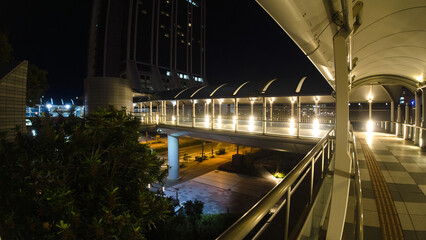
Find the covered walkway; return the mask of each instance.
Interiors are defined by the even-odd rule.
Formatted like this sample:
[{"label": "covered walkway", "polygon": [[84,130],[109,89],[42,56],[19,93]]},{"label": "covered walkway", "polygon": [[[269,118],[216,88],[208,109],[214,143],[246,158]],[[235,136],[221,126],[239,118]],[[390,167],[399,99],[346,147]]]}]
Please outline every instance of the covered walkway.
[{"label": "covered walkway", "polygon": [[376,133],[358,132],[356,135],[358,156],[361,175],[363,195],[364,225],[364,239],[426,239],[426,151],[422,151],[418,146],[414,146],[412,141],[396,137],[395,135],[383,133]]}]

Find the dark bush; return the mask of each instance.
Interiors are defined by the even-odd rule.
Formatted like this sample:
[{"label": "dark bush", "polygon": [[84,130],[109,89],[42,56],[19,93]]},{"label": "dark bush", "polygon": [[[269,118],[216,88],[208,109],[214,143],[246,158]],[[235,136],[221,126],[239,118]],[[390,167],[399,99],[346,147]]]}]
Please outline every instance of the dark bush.
[{"label": "dark bush", "polygon": [[72,116],[66,119],[62,117],[53,119],[48,116],[36,119],[33,123],[37,133],[35,137],[18,134],[15,143],[7,142],[2,138],[0,148],[0,234],[2,239],[144,239],[146,234],[157,224],[168,217],[170,202],[166,199],[157,196],[146,189],[147,184],[164,179],[166,172],[159,169],[164,162],[152,154],[146,146],[138,143],[139,122],[122,111],[104,111],[94,113],[83,119]]}]

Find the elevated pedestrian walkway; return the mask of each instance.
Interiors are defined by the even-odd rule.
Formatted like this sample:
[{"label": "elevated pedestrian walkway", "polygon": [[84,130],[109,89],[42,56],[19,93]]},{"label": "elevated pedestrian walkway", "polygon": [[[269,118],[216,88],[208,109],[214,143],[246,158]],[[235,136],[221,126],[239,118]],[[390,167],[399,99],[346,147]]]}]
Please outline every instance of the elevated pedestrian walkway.
[{"label": "elevated pedestrian walkway", "polygon": [[426,239],[426,152],[415,146],[412,141],[402,139],[390,134],[382,133],[374,133],[356,132],[357,151],[362,183],[362,187],[364,222],[364,239]]}]

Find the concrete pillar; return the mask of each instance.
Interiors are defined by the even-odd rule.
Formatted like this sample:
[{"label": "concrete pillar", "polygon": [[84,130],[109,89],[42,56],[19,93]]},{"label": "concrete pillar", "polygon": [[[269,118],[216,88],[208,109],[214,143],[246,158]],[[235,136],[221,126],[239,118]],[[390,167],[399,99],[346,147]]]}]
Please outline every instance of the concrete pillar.
[{"label": "concrete pillar", "polygon": [[263,104],[262,119],[262,133],[265,134],[266,132],[266,107],[267,103],[266,105],[266,99],[267,98],[263,97]]},{"label": "concrete pillar", "polygon": [[391,101],[391,108],[390,123],[390,133],[394,133],[395,132],[394,117],[394,101]]},{"label": "concrete pillar", "polygon": [[181,114],[183,118],[183,120],[184,122],[186,118],[185,111],[185,105],[183,101],[182,106]]},{"label": "concrete pillar", "polygon": [[169,180],[173,181],[177,181],[179,178],[179,141],[178,137],[173,137],[175,136],[168,135],[168,164],[170,167],[168,171],[169,172],[168,177]]},{"label": "concrete pillar", "polygon": [[[415,94],[415,126],[417,127],[421,127],[421,112],[420,105],[419,92],[416,91]],[[419,128],[415,128],[414,131],[414,143],[415,145],[419,145],[420,140],[419,136],[420,134],[420,130]]]},{"label": "concrete pillar", "polygon": [[330,209],[330,216],[328,226],[333,226],[333,231],[327,231],[326,239],[341,239],[346,216],[347,206],[349,194],[349,188],[352,162],[349,152],[349,147],[348,143],[349,137],[349,90],[348,86],[349,80],[348,63],[347,58],[351,56],[347,51],[346,47],[347,41],[347,35],[342,28],[333,38],[334,48],[335,79],[336,101],[336,138],[334,170],[331,204]]},{"label": "concrete pillar", "polygon": [[179,125],[180,117],[180,111],[179,102],[180,104],[179,100],[176,100],[176,125]]},{"label": "concrete pillar", "polygon": [[234,117],[235,125],[234,123],[235,132],[239,131],[238,130],[238,100],[239,99],[235,98],[234,103]]},{"label": "concrete pillar", "polygon": [[[409,124],[409,103],[407,102],[405,106],[405,114],[404,123],[407,124]],[[409,127],[406,125],[404,127],[404,133],[403,131],[404,137],[403,135],[404,139],[408,140],[409,138]]]},{"label": "concrete pillar", "polygon": [[291,97],[291,118],[295,119],[294,118],[294,103],[295,101],[293,97]]},{"label": "concrete pillar", "polygon": [[401,137],[402,135],[403,130],[402,127],[402,113],[401,106],[402,105],[398,104],[397,111],[396,132],[396,136]]},{"label": "concrete pillar", "polygon": [[419,142],[419,146],[423,148],[426,148],[426,102],[425,93],[426,89],[422,89],[422,121],[421,125],[423,129],[421,131],[421,135],[420,139],[421,139]]},{"label": "concrete pillar", "polygon": [[193,99],[192,102],[192,127],[195,127],[195,123],[196,119],[195,116],[196,118],[195,110],[195,106],[196,102],[194,101],[197,101]]}]

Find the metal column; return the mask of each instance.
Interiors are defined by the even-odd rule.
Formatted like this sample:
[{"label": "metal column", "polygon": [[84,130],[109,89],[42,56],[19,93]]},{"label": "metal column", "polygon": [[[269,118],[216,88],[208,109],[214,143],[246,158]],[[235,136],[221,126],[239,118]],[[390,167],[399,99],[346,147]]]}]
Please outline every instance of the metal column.
[{"label": "metal column", "polygon": [[297,98],[297,137],[301,136],[300,135],[300,131],[301,115],[301,103],[299,95]]},{"label": "metal column", "polygon": [[215,116],[214,111],[214,104],[215,106],[214,102],[214,99],[211,99],[211,105],[212,103],[211,112],[212,112],[211,115],[211,129],[214,129],[214,120]]},{"label": "metal column", "polygon": [[421,130],[421,134],[419,144],[420,147],[425,148],[426,146],[426,129],[425,131],[426,125],[426,104],[425,93],[426,89],[422,89],[422,124],[421,124],[423,129]]},{"label": "metal column", "polygon": [[267,98],[263,97],[263,104],[262,119],[262,133],[265,134],[266,132],[266,99]]},{"label": "metal column", "polygon": [[238,130],[238,100],[236,97],[234,100],[234,122],[235,120],[234,127],[236,129],[234,129],[236,133]]},{"label": "metal column", "polygon": [[402,127],[402,115],[401,106],[402,105],[398,104],[397,111],[397,117],[396,132],[396,136],[401,137],[402,135],[403,130]]},{"label": "metal column", "polygon": [[394,133],[395,129],[394,122],[394,101],[391,101],[391,108],[390,123],[390,133]]},{"label": "metal column", "polygon": [[196,102],[195,101],[197,100],[192,100],[192,104],[193,102],[192,107],[192,127],[195,127],[195,122],[196,118],[195,117],[195,106]]},{"label": "metal column", "polygon": [[348,54],[351,55],[347,51],[346,47],[348,34],[342,29],[333,37],[334,49],[335,79],[336,101],[336,139],[335,158],[332,196],[330,210],[330,217],[328,225],[333,227],[333,231],[327,231],[327,239],[341,239],[346,216],[349,193],[349,189],[351,170],[351,158],[349,152],[349,87]]},{"label": "metal column", "polygon": [[405,115],[404,122],[406,125],[404,126],[404,130],[403,135],[404,133],[404,139],[408,140],[409,138],[409,129],[407,125],[408,123],[409,125],[409,105],[410,104],[406,103],[405,108]]},{"label": "metal column", "polygon": [[420,123],[421,113],[420,104],[419,93],[417,90],[415,93],[415,124],[416,128],[414,130],[414,143],[415,145],[419,145],[420,137],[419,139],[420,131],[419,127],[421,127]]}]

